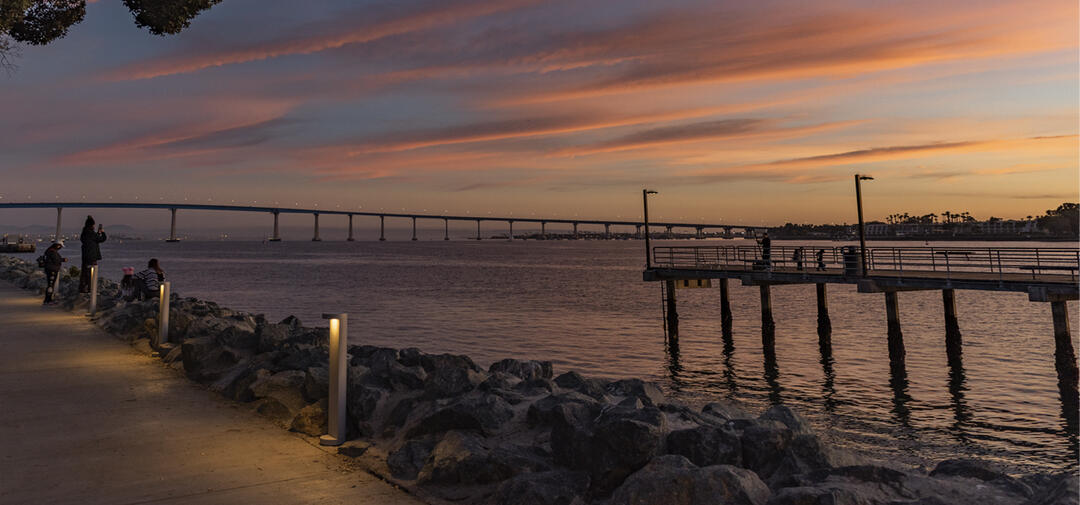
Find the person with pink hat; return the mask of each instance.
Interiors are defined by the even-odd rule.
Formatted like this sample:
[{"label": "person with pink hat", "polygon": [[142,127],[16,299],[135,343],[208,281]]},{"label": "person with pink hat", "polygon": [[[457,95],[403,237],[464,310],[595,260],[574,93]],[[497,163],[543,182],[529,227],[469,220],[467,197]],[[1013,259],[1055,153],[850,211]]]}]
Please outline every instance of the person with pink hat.
[{"label": "person with pink hat", "polygon": [[135,298],[135,288],[134,267],[122,267],[123,276],[120,285],[120,297],[125,300],[130,301]]}]

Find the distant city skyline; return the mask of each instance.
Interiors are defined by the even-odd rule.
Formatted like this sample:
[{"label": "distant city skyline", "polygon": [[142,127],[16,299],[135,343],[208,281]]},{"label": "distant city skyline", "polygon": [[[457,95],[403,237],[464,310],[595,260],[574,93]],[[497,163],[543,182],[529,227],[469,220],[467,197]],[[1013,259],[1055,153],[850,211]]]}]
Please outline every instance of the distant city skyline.
[{"label": "distant city skyline", "polygon": [[[641,187],[658,189],[649,211],[656,220],[717,221],[748,225],[855,222],[852,173],[875,175],[863,188],[868,221],[896,213],[927,214],[956,208],[984,217],[1020,218],[1080,199],[1078,9],[1075,1],[1045,1],[1037,7],[1005,1],[909,2],[704,2],[480,0],[383,2],[226,0],[201,14],[181,34],[158,38],[135,26],[120,0],[90,1],[85,20],[50,45],[23,47],[16,72],[0,76],[0,202],[36,200],[190,201],[373,210],[639,220]],[[267,217],[185,212],[181,227],[266,225]],[[167,213],[95,211],[104,221],[159,228],[167,224]],[[0,223],[51,223],[49,211],[3,211]]]}]

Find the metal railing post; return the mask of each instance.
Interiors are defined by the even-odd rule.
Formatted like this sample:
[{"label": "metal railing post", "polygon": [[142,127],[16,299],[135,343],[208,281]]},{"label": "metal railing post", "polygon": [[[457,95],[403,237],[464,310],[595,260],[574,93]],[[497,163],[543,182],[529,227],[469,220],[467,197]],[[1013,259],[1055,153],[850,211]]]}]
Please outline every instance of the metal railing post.
[{"label": "metal railing post", "polygon": [[323,319],[329,319],[329,386],[328,409],[328,432],[320,438],[320,445],[337,446],[345,442],[346,438],[347,421],[346,417],[347,395],[347,347],[348,343],[347,320],[347,313],[339,314],[322,314]]}]

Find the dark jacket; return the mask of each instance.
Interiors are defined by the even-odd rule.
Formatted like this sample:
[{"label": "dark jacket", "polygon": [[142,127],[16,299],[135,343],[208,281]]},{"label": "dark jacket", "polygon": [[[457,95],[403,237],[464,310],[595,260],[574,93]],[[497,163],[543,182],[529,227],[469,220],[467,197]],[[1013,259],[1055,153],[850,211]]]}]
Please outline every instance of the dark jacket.
[{"label": "dark jacket", "polygon": [[107,238],[104,232],[97,232],[91,227],[87,227],[82,230],[80,237],[81,243],[82,264],[86,265],[94,263],[102,259],[99,244],[106,241]]},{"label": "dark jacket", "polygon": [[50,248],[45,251],[45,270],[48,272],[57,272],[62,268],[63,259],[57,249]]}]

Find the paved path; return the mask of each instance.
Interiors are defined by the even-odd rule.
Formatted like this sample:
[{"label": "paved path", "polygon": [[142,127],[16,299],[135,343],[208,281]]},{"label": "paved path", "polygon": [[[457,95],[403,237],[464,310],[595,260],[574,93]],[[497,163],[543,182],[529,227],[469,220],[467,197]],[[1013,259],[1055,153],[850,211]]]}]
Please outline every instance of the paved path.
[{"label": "paved path", "polygon": [[191,383],[180,374],[143,355],[74,314],[55,308],[41,308],[39,299],[0,280],[0,504],[315,504],[420,504],[418,500],[360,470],[350,468],[348,461],[270,423],[243,406],[223,399]]}]

